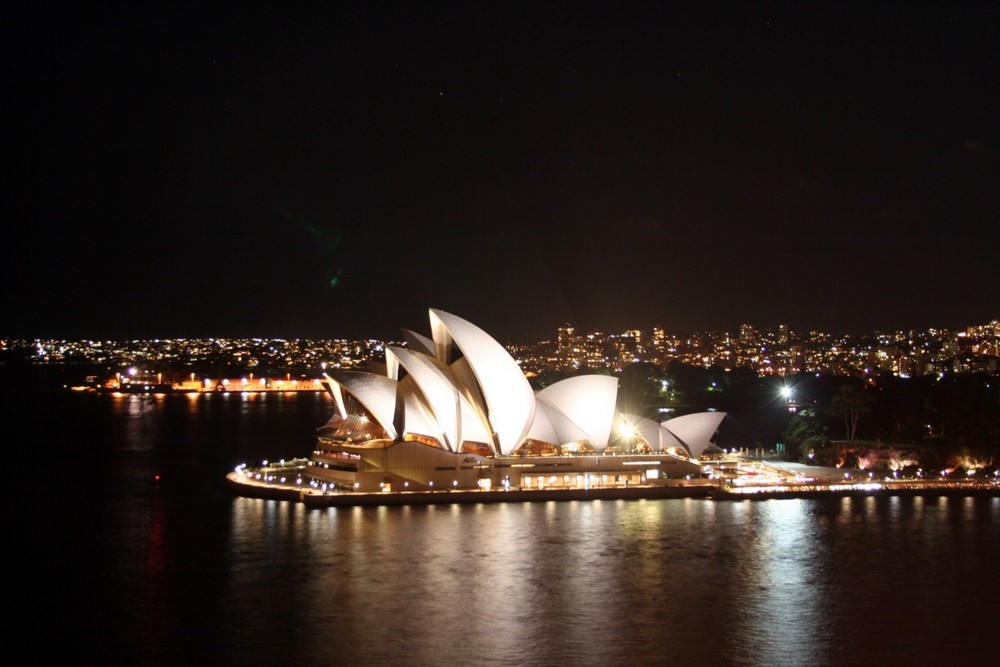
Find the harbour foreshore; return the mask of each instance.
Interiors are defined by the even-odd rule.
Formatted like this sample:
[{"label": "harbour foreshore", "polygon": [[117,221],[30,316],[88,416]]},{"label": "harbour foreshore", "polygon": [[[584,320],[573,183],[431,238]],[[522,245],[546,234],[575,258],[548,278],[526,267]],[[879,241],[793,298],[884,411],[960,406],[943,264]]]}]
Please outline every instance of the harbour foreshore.
[{"label": "harbour foreshore", "polygon": [[299,502],[310,508],[366,506],[391,506],[412,505],[604,500],[630,500],[680,498],[721,500],[754,500],[800,498],[886,496],[891,495],[1000,496],[1000,485],[987,483],[945,482],[903,482],[878,484],[857,484],[803,485],[797,488],[787,485],[740,487],[717,483],[701,483],[678,485],[642,485],[611,487],[531,489],[406,491],[364,492],[324,492],[302,486],[261,482],[231,471],[227,476],[227,483],[232,491],[241,496]]},{"label": "harbour foreshore", "polygon": [[680,486],[657,486],[647,485],[623,487],[561,488],[540,489],[456,490],[363,492],[324,492],[305,487],[261,482],[232,472],[227,475],[227,483],[234,492],[243,496],[300,502],[310,507],[452,504],[461,503],[528,502],[615,499],[707,498],[714,486],[706,484],[695,484]]}]

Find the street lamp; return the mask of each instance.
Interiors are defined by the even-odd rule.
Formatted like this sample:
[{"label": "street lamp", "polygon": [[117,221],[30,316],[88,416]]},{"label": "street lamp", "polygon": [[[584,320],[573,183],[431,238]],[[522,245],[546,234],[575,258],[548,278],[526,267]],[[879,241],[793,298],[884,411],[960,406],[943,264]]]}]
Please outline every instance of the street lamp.
[{"label": "street lamp", "polygon": [[793,388],[784,383],[780,390],[780,395],[786,402],[789,412],[796,413],[797,407],[795,400]]}]

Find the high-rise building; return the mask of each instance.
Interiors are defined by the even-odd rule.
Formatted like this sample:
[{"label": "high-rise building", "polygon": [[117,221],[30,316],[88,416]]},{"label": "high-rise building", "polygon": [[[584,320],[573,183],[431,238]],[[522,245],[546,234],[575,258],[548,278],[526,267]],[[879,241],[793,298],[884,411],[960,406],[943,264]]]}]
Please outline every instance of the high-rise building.
[{"label": "high-rise building", "polygon": [[557,347],[560,354],[566,354],[572,347],[574,343],[574,327],[568,323],[564,323],[557,329]]},{"label": "high-rise building", "polygon": [[666,335],[664,329],[660,327],[654,327],[652,330],[651,341],[654,348],[659,351],[662,351],[666,343]]}]

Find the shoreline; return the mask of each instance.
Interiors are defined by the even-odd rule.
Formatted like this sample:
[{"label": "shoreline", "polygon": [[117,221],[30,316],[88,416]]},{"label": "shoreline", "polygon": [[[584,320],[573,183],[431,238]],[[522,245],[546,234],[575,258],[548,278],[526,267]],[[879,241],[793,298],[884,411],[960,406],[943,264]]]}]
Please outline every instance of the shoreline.
[{"label": "shoreline", "polygon": [[807,499],[833,497],[916,496],[1000,497],[1000,485],[955,483],[945,484],[931,483],[873,487],[869,485],[833,485],[829,488],[790,489],[786,485],[772,489],[764,487],[736,487],[727,489],[717,484],[706,484],[554,489],[403,491],[364,493],[321,493],[307,488],[258,482],[239,477],[236,473],[228,473],[226,480],[231,492],[244,497],[301,502],[308,508],[423,505],[598,500],[631,500],[680,498],[704,500],[734,500]]}]

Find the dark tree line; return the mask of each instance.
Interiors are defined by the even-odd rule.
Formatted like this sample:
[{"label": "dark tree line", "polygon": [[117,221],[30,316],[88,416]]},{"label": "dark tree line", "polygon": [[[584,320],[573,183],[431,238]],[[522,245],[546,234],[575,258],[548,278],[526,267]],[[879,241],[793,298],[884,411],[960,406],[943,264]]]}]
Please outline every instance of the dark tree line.
[{"label": "dark tree line", "polygon": [[[782,441],[789,458],[820,463],[850,463],[878,448],[896,448],[883,456],[905,461],[918,458],[927,465],[944,465],[963,458],[1000,464],[1000,376],[981,374],[926,375],[906,379],[886,374],[863,378],[808,374],[792,377],[761,377],[748,368],[728,371],[715,366],[704,368],[673,362],[664,367],[650,363],[630,364],[619,373],[618,410],[660,420],[688,413],[713,409],[728,413],[714,441],[721,447],[770,447]],[[563,373],[534,377],[533,383],[537,389],[571,374]],[[588,368],[579,373],[612,372],[606,369]],[[782,387],[792,388],[791,399],[781,396]]]},{"label": "dark tree line", "polygon": [[815,401],[790,418],[784,437],[792,456],[821,463],[851,464],[866,459],[884,461],[905,453],[902,459],[927,466],[960,467],[994,466],[1000,462],[1000,377],[983,374],[954,374],[902,378],[886,375],[864,381],[842,378],[836,392],[825,399]]}]

